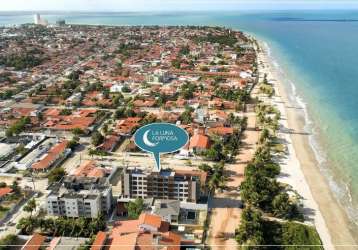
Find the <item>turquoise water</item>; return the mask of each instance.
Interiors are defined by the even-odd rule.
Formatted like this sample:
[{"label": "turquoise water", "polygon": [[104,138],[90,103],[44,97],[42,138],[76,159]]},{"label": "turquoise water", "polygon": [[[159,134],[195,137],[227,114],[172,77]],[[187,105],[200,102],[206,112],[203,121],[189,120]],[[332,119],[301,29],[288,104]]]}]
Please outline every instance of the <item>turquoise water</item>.
[{"label": "turquoise water", "polygon": [[[53,22],[60,18],[66,19],[67,23],[80,24],[130,25],[149,25],[153,24],[164,25],[212,25],[225,26],[240,29],[253,34],[267,41],[275,57],[287,76],[286,84],[292,81],[297,91],[297,95],[301,97],[306,106],[312,124],[306,129],[315,135],[312,139],[312,143],[320,155],[316,155],[321,161],[320,167],[330,181],[332,189],[348,212],[353,221],[358,222],[358,67],[358,11],[291,11],[269,12],[233,12],[149,13],[45,13],[41,16]],[[31,13],[0,13],[0,25],[17,24],[33,21]]]}]

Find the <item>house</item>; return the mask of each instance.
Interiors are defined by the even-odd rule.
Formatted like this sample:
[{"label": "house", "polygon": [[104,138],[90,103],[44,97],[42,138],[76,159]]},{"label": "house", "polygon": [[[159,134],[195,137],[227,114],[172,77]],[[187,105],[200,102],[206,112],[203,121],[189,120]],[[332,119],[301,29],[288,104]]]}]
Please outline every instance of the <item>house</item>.
[{"label": "house", "polygon": [[35,171],[47,171],[51,168],[56,166],[69,156],[70,152],[71,154],[71,149],[67,147],[68,142],[67,140],[63,140],[63,141],[59,143],[54,146],[38,161],[33,164],[31,168]]},{"label": "house", "polygon": [[131,135],[133,131],[135,128],[140,126],[140,124],[139,122],[143,119],[139,117],[129,117],[118,121],[116,128],[119,134],[124,135]]},{"label": "house", "polygon": [[166,221],[171,224],[180,222],[179,221],[180,205],[180,201],[176,200],[167,200],[157,199],[154,201],[154,205],[152,209],[152,213],[156,215],[160,216],[163,221]]},{"label": "house", "polygon": [[89,160],[80,165],[74,172],[73,175],[77,177],[91,177],[98,178],[105,177],[106,175],[106,171],[104,168],[98,167],[97,167],[95,162],[90,160]]},{"label": "house", "polygon": [[204,151],[210,148],[210,141],[209,137],[203,134],[195,133],[194,134],[190,139],[189,144],[189,150],[195,152],[195,153],[199,153]]},{"label": "house", "polygon": [[76,237],[65,237],[61,236],[63,237],[53,237],[48,246],[46,249],[47,250],[60,250],[67,249],[65,250],[75,249],[79,249],[81,245],[83,245],[89,240],[88,238]]},{"label": "house", "polygon": [[104,249],[104,246],[108,237],[108,236],[105,232],[99,231],[101,232],[98,232],[94,241],[91,246],[90,250],[100,250]]},{"label": "house", "polygon": [[170,224],[168,222],[162,221],[160,216],[150,214],[146,213],[142,213],[137,220],[133,220],[119,221],[115,223],[112,230],[108,235],[103,232],[98,232],[91,248],[91,250],[97,250],[104,249],[115,250],[119,249],[124,250],[134,250],[132,249],[141,250],[151,249],[164,250],[180,250],[181,242],[181,236],[175,233],[171,232],[169,228]]},{"label": "house", "polygon": [[105,138],[103,143],[102,144],[98,146],[98,148],[104,151],[111,152],[117,147],[121,140],[121,136],[114,135],[110,135]]},{"label": "house", "polygon": [[209,134],[218,135],[224,137],[226,137],[233,134],[234,133],[234,129],[231,127],[227,127],[222,126],[218,127],[214,127],[210,128],[207,129],[208,133]]},{"label": "house", "polygon": [[13,192],[13,189],[9,187],[4,187],[0,188],[0,201],[4,199],[5,197]]},{"label": "house", "polygon": [[22,250],[37,250],[41,249],[43,244],[45,243],[46,237],[41,235],[37,233],[36,233],[29,238],[29,239],[21,249]]}]

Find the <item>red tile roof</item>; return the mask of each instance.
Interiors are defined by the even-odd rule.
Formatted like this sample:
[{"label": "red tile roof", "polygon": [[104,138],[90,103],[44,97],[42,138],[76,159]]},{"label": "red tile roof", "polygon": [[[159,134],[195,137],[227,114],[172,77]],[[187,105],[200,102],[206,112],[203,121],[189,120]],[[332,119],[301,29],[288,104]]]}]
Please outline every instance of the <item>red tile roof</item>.
[{"label": "red tile roof", "polygon": [[151,214],[143,213],[142,213],[139,218],[139,223],[142,224],[149,225],[155,228],[160,228],[161,224],[162,221],[160,216]]},{"label": "red tile roof", "polygon": [[207,149],[210,147],[210,141],[208,136],[199,134],[195,134],[190,138],[189,147],[190,149],[194,148]]},{"label": "red tile roof", "polygon": [[40,248],[44,242],[46,238],[46,237],[36,233],[36,234],[33,235],[30,240],[27,241],[23,248],[23,250],[36,250],[40,249]]},{"label": "red tile roof", "polygon": [[32,169],[39,170],[46,169],[50,167],[59,157],[62,153],[64,153],[67,147],[68,140],[64,140],[53,147],[49,150],[47,154],[44,158],[37,162],[32,165]]},{"label": "red tile roof", "polygon": [[225,135],[229,135],[234,133],[234,129],[231,127],[213,127],[215,128],[210,128],[208,129],[208,133],[216,134],[219,135],[223,136]]},{"label": "red tile roof", "polygon": [[105,175],[105,169],[96,166],[96,165],[94,161],[86,161],[78,167],[75,171],[73,175],[77,176],[78,177],[82,176],[83,177],[104,177]]},{"label": "red tile roof", "polygon": [[106,242],[107,238],[107,234],[105,232],[99,231],[97,234],[95,239],[91,247],[91,250],[101,250],[104,246]]},{"label": "red tile roof", "polygon": [[2,187],[4,188],[0,188],[0,198],[1,198],[14,191],[13,190],[13,189],[9,187]]}]

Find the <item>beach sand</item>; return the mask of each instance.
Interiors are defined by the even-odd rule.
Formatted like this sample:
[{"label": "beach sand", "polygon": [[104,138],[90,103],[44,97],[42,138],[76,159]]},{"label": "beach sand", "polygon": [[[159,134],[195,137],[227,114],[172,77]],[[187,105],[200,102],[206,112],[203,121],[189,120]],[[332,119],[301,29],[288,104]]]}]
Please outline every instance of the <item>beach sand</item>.
[{"label": "beach sand", "polygon": [[282,173],[279,178],[280,181],[289,184],[303,197],[304,211],[308,223],[312,223],[316,228],[326,249],[357,249],[358,247],[352,232],[349,229],[349,221],[346,214],[335,199],[332,194],[327,181],[321,172],[313,151],[309,143],[309,135],[304,131],[305,122],[303,109],[296,104],[290,103],[281,73],[273,63],[273,60],[268,52],[268,48],[265,44],[261,44],[262,52],[258,53],[258,60],[261,74],[267,73],[267,79],[275,86],[276,96],[270,101],[281,111],[280,131],[277,136],[282,139],[287,147],[287,154],[281,163]]}]

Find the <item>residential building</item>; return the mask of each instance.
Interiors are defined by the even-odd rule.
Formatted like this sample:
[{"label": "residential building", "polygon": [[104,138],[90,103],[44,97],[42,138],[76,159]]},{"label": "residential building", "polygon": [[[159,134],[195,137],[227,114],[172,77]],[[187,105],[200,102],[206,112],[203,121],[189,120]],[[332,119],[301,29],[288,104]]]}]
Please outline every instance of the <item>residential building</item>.
[{"label": "residential building", "polygon": [[107,215],[111,214],[113,201],[112,192],[112,188],[106,178],[67,176],[63,182],[64,183],[58,183],[50,187],[50,192],[47,198],[47,211],[49,215],[71,217],[75,218],[78,217],[95,218],[102,214]]},{"label": "residential building", "polygon": [[182,171],[162,170],[158,172],[147,171],[137,168],[124,168],[122,175],[122,198],[134,198],[139,197],[143,198],[152,197],[158,199],[171,199],[185,201],[197,202],[204,194],[202,187],[205,185],[207,174],[201,171]]},{"label": "residential building", "polygon": [[38,161],[33,164],[32,165],[32,169],[36,171],[48,171],[50,168],[55,167],[65,159],[68,157],[71,152],[71,149],[67,148],[67,144],[68,142],[67,140],[63,140],[63,141],[59,143],[54,146]]},{"label": "residential building", "polygon": [[110,249],[109,250],[123,249],[128,250],[132,249],[141,250],[147,249],[170,250],[180,250],[182,239],[180,235],[170,231],[168,222],[161,220],[160,216],[150,214],[146,213],[142,213],[137,220],[133,220],[119,221],[115,223],[110,233],[100,232],[97,233],[95,240],[90,250]]}]

